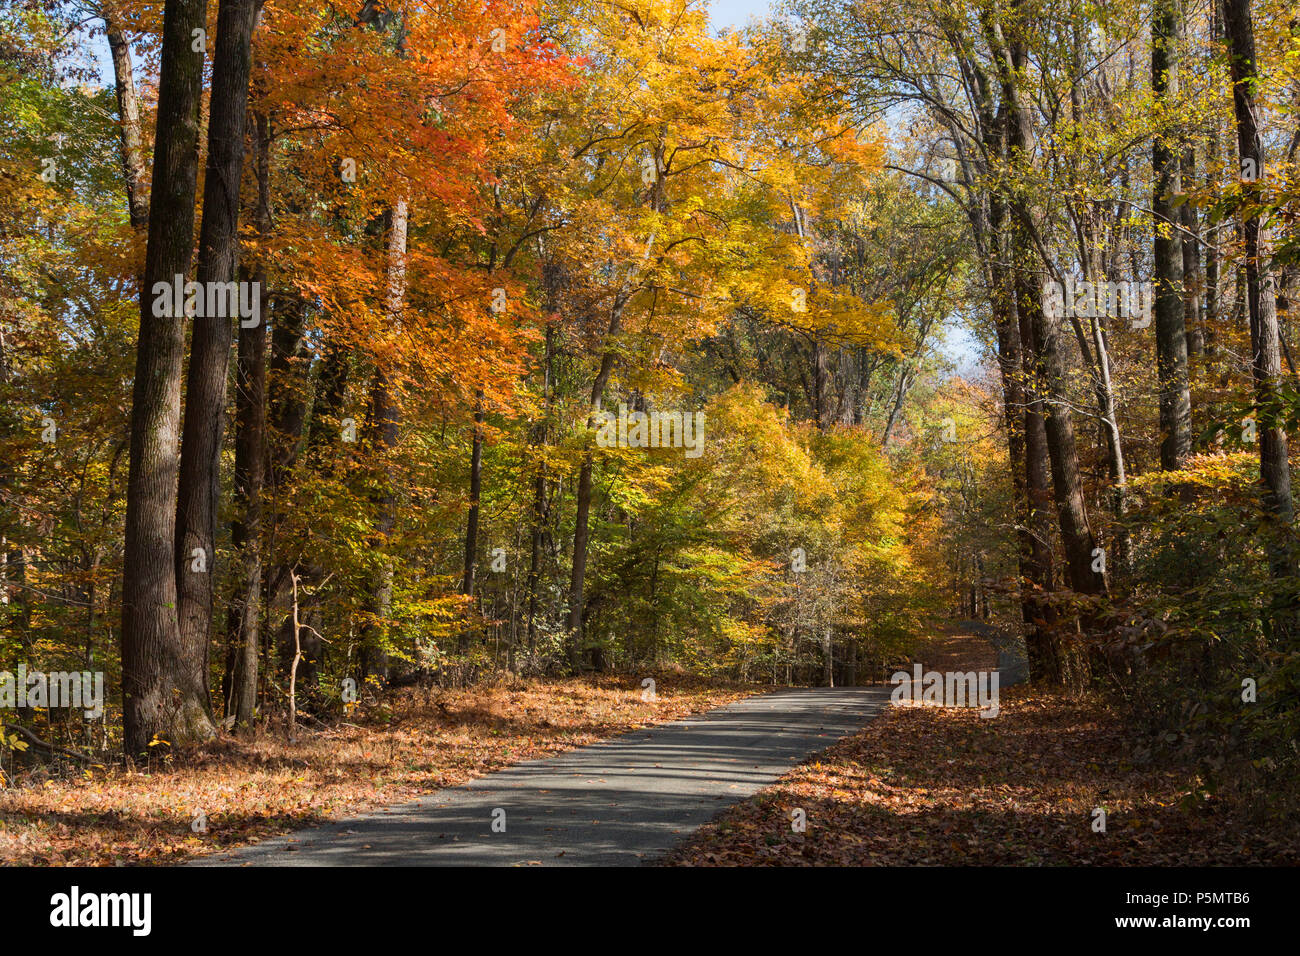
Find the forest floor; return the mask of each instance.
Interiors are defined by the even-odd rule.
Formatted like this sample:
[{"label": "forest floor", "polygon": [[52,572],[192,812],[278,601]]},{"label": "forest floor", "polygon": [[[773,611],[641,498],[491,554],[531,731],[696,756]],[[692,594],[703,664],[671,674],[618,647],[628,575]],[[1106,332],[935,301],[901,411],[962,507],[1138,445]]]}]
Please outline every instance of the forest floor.
[{"label": "forest floor", "polygon": [[[1294,816],[1270,815],[1207,793],[1194,771],[1133,757],[1135,738],[1118,712],[1099,698],[1074,698],[1019,686],[1000,693],[1000,716],[985,720],[976,709],[895,706],[857,734],[812,757],[773,786],[723,812],[667,858],[667,865],[705,866],[800,865],[1235,865],[1300,863],[1300,829]],[[949,634],[934,640],[913,655],[931,670],[969,670],[988,665],[989,648],[982,639]],[[793,833],[792,814],[796,808],[806,813],[806,832]],[[1092,829],[1097,807],[1106,811],[1105,833]]]},{"label": "forest floor", "polygon": [[[638,678],[517,681],[462,690],[406,690],[387,693],[380,702],[360,705],[345,721],[331,727],[301,728],[295,744],[268,732],[247,743],[226,737],[188,753],[174,755],[151,770],[92,766],[74,777],[20,776],[0,792],[0,865],[116,865],[177,863],[221,847],[238,846],[315,823],[403,801],[481,776],[511,764],[556,754],[618,734],[696,714],[769,689],[765,686],[710,683],[685,677],[657,675],[656,700],[644,702]],[[205,829],[194,829],[201,812]]]}]

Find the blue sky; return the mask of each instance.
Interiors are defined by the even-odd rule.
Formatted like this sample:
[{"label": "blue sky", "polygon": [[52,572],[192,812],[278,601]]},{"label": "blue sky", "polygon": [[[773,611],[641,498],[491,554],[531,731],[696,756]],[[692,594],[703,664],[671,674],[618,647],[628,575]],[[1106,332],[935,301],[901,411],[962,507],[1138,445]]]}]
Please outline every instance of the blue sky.
[{"label": "blue sky", "polygon": [[743,26],[750,14],[762,18],[768,13],[770,6],[769,0],[712,0],[710,7],[711,22],[715,28],[727,26],[736,27]]}]

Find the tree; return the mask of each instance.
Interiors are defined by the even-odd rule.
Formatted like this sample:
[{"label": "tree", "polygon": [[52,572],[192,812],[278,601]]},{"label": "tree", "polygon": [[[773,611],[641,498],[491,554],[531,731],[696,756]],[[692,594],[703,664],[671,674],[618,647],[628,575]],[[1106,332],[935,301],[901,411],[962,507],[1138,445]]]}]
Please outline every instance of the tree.
[{"label": "tree", "polygon": [[[229,610],[226,715],[233,715],[237,726],[252,727],[257,705],[257,697],[263,589],[263,493],[267,469],[267,331],[265,322],[247,326],[240,322],[236,379],[236,441],[234,487],[236,514],[231,527],[232,546],[242,559],[239,583]],[[265,240],[271,235],[269,123],[264,113],[255,112],[254,150],[257,196],[254,217],[258,235]],[[264,290],[268,274],[264,262],[245,272],[256,283],[261,301],[260,315],[268,315]]]},{"label": "tree", "polygon": [[177,581],[174,561],[177,460],[185,315],[176,313],[168,294],[159,293],[187,273],[192,250],[199,128],[199,108],[204,56],[194,49],[196,31],[205,30],[206,0],[168,0],[165,6],[146,261],[140,295],[140,322],[133,396],[125,542],[121,644],[124,704],[124,749],[129,756],[140,756],[156,738],[175,744],[209,736],[213,731],[208,698],[205,646],[182,642],[177,617]]},{"label": "tree", "polygon": [[[194,322],[189,361],[176,516],[176,567],[179,637],[185,659],[202,666],[192,679],[206,683],[217,571],[216,534],[229,362],[235,321],[242,327],[250,320],[242,316],[235,299],[252,300],[241,293],[226,296],[226,314],[204,314]],[[201,289],[233,289],[238,274],[239,216],[251,50],[257,0],[220,0],[208,133],[208,149],[197,275]],[[215,297],[207,294],[207,303],[214,304]]]},{"label": "tree", "polygon": [[[1155,325],[1159,395],[1159,413],[1162,432],[1161,463],[1166,470],[1179,470],[1191,450],[1191,402],[1188,378],[1188,351],[1184,309],[1182,215],[1175,205],[1180,186],[1182,151],[1167,119],[1163,130],[1157,131],[1151,148],[1154,177],[1152,205],[1155,276]],[[1177,106],[1181,26],[1180,0],[1160,0],[1153,16],[1151,50],[1152,88],[1158,108],[1165,114]]]},{"label": "tree", "polygon": [[113,65],[115,90],[120,127],[121,159],[130,221],[133,228],[143,231],[147,224],[149,208],[144,188],[145,160],[140,110],[129,38],[123,30],[113,0],[103,0],[101,11]]},{"label": "tree", "polygon": [[[1294,520],[1287,434],[1278,419],[1278,382],[1281,371],[1280,342],[1273,275],[1269,266],[1267,238],[1257,211],[1243,214],[1244,264],[1246,279],[1246,300],[1250,323],[1251,369],[1259,426],[1260,475],[1265,487],[1265,507],[1281,526],[1290,526]],[[1264,157],[1259,134],[1255,90],[1258,74],[1250,0],[1224,0],[1224,30],[1227,41],[1238,145],[1238,155],[1243,173],[1257,177],[1264,168]],[[1278,573],[1288,573],[1287,560],[1279,557]]]}]

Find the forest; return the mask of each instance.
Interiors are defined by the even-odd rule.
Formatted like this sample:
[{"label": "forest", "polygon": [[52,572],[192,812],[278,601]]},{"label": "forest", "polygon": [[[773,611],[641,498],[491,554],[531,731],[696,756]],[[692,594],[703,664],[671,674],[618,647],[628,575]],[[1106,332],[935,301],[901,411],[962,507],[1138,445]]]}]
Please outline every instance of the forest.
[{"label": "forest", "polygon": [[[785,0],[739,27],[715,29],[703,0],[7,0],[0,4],[0,671],[0,795],[71,776],[123,787],[131,770],[183,774],[188,761],[240,761],[262,746],[400,724],[401,701],[447,711],[483,688],[605,702],[655,686],[703,695],[882,684],[944,628],[1001,634],[1023,649],[1032,688],[1066,709],[1095,698],[1121,715],[1135,751],[1190,772],[1197,800],[1233,800],[1273,822],[1300,805],[1300,552],[1288,437],[1300,428],[1300,326],[1300,11],[1284,0]],[[35,674],[65,674],[62,702],[28,690]],[[68,706],[67,674],[84,675],[84,706]]]}]

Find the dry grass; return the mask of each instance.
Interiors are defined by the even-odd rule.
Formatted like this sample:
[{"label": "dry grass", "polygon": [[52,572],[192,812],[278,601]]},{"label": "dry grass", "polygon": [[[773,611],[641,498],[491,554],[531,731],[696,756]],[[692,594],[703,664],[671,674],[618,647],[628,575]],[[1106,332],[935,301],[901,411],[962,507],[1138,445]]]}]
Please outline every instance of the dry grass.
[{"label": "dry grass", "polygon": [[[295,744],[265,733],[250,742],[224,738],[197,750],[175,755],[154,770],[94,767],[79,779],[44,779],[31,773],[0,793],[0,863],[7,865],[101,865],[178,862],[220,848],[234,847],[305,825],[404,800],[480,776],[511,763],[550,755],[609,736],[706,710],[766,689],[753,686],[718,686],[665,675],[658,683],[656,701],[642,702],[640,684],[631,678],[518,682],[458,691],[401,691],[357,709],[343,725],[303,731]],[[206,816],[207,832],[195,833],[190,825],[201,811]]]}]

